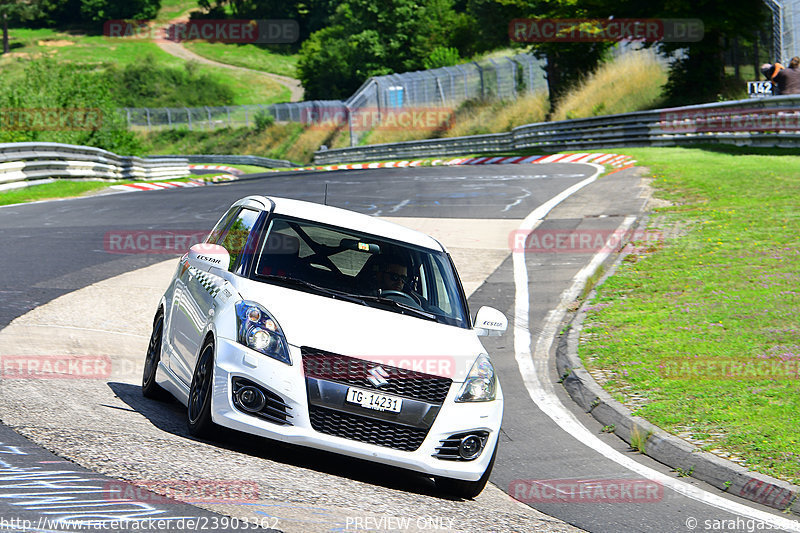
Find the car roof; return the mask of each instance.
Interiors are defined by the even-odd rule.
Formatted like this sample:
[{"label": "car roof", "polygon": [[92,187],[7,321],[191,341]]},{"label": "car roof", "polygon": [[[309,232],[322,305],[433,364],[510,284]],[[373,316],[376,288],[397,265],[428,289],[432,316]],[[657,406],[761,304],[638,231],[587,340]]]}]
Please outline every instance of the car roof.
[{"label": "car roof", "polygon": [[354,230],[412,244],[437,251],[445,251],[444,247],[435,239],[424,233],[371,216],[335,207],[309,202],[273,196],[252,196],[247,198],[259,201],[267,207],[271,201],[275,205],[274,212],[280,214]]}]

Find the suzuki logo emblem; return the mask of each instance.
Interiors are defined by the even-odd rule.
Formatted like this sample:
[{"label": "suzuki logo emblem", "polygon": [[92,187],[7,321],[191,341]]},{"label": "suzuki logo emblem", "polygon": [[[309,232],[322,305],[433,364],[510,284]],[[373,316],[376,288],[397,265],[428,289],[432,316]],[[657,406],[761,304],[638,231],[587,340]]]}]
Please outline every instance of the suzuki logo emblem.
[{"label": "suzuki logo emblem", "polygon": [[386,379],[390,377],[387,371],[380,366],[376,366],[368,370],[369,377],[368,375],[367,379],[376,387],[381,387],[386,385],[390,382]]}]

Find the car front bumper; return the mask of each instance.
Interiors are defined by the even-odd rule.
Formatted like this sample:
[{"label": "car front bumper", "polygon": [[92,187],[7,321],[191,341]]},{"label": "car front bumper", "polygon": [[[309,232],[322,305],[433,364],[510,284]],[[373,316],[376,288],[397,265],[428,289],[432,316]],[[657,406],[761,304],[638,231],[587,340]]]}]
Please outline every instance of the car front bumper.
[{"label": "car front bumper", "polygon": [[[453,382],[436,417],[419,447],[413,452],[332,435],[315,430],[312,426],[309,408],[309,396],[299,348],[290,345],[291,366],[265,356],[229,339],[217,338],[212,402],[212,418],[215,423],[233,429],[293,444],[302,445],[412,470],[433,476],[440,476],[471,481],[477,481],[486,469],[496,446],[503,414],[503,397],[498,383],[497,400],[486,402],[459,403],[453,402],[461,384]],[[246,379],[279,396],[287,408],[289,424],[274,423],[244,411],[233,404],[233,379],[238,377]],[[442,441],[455,434],[487,431],[486,444],[478,457],[469,461],[434,458]],[[360,408],[367,419],[374,414],[370,409]]]}]

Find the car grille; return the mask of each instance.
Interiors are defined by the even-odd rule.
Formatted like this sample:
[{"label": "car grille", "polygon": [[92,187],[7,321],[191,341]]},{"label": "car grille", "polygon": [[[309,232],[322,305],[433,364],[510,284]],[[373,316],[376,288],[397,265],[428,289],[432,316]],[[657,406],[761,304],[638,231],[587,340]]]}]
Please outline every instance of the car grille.
[{"label": "car grille", "polygon": [[405,451],[414,451],[418,449],[427,435],[428,430],[409,427],[389,422],[342,412],[318,406],[310,405],[309,410],[311,424],[314,430],[330,435],[358,441]]},{"label": "car grille", "polygon": [[[368,389],[377,389],[385,393],[436,404],[443,404],[452,383],[451,379],[420,372],[402,369],[397,367],[332,353],[312,348],[301,347],[304,371],[306,376]],[[380,387],[374,386],[369,380],[370,375],[369,371],[378,365],[385,370],[387,383]]]}]

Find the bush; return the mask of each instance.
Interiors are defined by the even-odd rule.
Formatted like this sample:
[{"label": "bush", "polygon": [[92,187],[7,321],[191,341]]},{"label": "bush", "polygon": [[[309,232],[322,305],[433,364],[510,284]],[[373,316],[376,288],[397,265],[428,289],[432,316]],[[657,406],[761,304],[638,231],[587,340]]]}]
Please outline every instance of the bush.
[{"label": "bush", "polygon": [[257,132],[261,132],[274,124],[275,120],[273,116],[269,112],[265,110],[261,110],[255,114],[254,118],[255,124],[255,129]]},{"label": "bush", "polygon": [[113,67],[107,71],[107,83],[120,107],[192,107],[228,105],[233,103],[234,93],[231,87],[207,74],[199,73],[195,62],[187,62],[183,68],[166,67],[158,64],[152,55],[148,55],[140,62],[128,65],[121,69]]},{"label": "bush", "polygon": [[154,19],[160,9],[161,0],[125,0],[124,2],[119,0],[81,0],[80,13],[83,21],[101,24],[108,20],[124,19],[137,20],[145,20]]},{"label": "bush", "polygon": [[452,47],[436,46],[428,58],[424,59],[423,63],[424,69],[431,69],[456,65],[460,63],[461,59],[457,49]]},{"label": "bush", "polygon": [[0,86],[0,109],[21,110],[17,115],[8,114],[5,118],[14,122],[10,124],[3,124],[2,142],[56,142],[94,146],[124,155],[140,153],[141,145],[137,137],[127,129],[125,118],[117,111],[117,106],[108,89],[103,75],[90,68],[72,64],[58,64],[54,60],[45,58],[27,64],[23,76],[12,85]]}]

